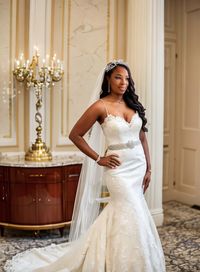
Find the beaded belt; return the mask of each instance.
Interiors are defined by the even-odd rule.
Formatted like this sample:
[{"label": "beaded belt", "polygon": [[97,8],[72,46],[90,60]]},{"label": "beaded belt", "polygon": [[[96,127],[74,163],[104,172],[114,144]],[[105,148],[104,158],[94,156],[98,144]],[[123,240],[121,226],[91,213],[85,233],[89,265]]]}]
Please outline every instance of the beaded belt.
[{"label": "beaded belt", "polygon": [[135,147],[135,146],[140,144],[142,142],[139,140],[135,140],[137,141],[129,141],[126,143],[118,144],[110,145],[106,148],[109,150],[114,150],[127,149],[131,149]]}]

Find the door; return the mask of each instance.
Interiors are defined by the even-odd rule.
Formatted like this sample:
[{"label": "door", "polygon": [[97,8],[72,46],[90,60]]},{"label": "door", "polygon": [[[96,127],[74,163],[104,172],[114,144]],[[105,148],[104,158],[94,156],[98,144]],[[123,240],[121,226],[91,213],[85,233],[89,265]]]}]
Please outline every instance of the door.
[{"label": "door", "polygon": [[176,115],[176,127],[175,148],[176,160],[175,183],[175,199],[190,204],[196,204],[200,205],[200,126],[200,1],[192,0],[178,1],[179,9],[178,32],[178,46],[177,51],[178,55],[177,64],[178,69],[177,78],[177,92]]},{"label": "door", "polygon": [[176,128],[174,119],[175,115],[176,101],[176,88],[175,84],[176,76],[175,78],[176,66],[176,35],[175,18],[176,14],[175,10],[175,1],[166,0],[165,3],[165,63],[164,90],[164,128],[163,165],[163,200],[166,201],[173,199],[174,180],[175,160],[175,154],[174,150],[175,144],[175,128]]},{"label": "door", "polygon": [[36,185],[36,201],[37,199],[36,207],[36,211],[37,223],[40,224],[57,223],[62,222],[63,218],[62,197],[63,192],[62,189],[63,185],[61,181],[61,179],[59,182],[51,183],[51,181],[47,182],[41,182]]},{"label": "door", "polygon": [[36,213],[36,209],[35,208],[37,199],[36,198],[36,185],[34,184],[12,182],[10,185],[10,215],[11,223],[16,224],[36,224],[37,222]]}]

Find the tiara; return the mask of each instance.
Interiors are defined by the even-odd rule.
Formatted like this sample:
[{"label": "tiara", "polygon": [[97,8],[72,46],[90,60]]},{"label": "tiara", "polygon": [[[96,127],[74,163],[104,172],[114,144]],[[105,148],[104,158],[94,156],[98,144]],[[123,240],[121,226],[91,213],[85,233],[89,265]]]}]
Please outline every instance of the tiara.
[{"label": "tiara", "polygon": [[114,60],[106,65],[105,70],[107,72],[111,70],[117,66],[117,65],[121,64],[127,67],[128,67],[128,64],[123,61],[122,59],[117,59],[119,60]]}]

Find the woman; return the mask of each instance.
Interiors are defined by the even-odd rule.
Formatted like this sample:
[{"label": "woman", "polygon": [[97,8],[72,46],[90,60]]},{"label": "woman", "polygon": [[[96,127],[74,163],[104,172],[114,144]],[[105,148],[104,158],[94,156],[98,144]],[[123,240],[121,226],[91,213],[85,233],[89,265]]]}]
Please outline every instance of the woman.
[{"label": "woman", "polygon": [[[159,237],[156,228],[145,201],[144,194],[149,185],[151,173],[150,157],[145,132],[147,130],[145,126],[147,122],[142,104],[138,101],[130,71],[126,63],[119,60],[108,64],[102,74],[95,92],[96,100],[86,111],[77,122],[70,133],[69,137],[80,150],[88,156],[84,162],[78,189],[70,233],[70,239],[73,243],[68,243],[58,246],[32,250],[16,257],[12,261],[7,263],[7,271],[64,271],[101,272],[165,272],[165,261]],[[106,185],[110,195],[107,205],[97,218],[99,203],[102,199],[98,198],[103,185]],[[99,129],[100,125],[105,137],[107,147],[104,155],[98,153],[96,147],[100,148],[102,143]],[[89,131],[89,140],[87,141],[82,137]],[[21,265],[22,269],[18,269]]]}]

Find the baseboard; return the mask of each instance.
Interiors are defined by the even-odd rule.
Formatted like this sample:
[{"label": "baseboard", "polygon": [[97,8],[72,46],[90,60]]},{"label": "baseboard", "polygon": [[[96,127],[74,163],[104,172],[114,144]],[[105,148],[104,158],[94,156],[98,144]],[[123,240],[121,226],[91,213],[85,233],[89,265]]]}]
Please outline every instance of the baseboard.
[{"label": "baseboard", "polygon": [[163,213],[163,209],[151,209],[150,211],[156,225],[157,226],[162,226],[163,224],[164,217]]},{"label": "baseboard", "polygon": [[197,200],[197,195],[193,195],[185,193],[186,192],[182,192],[175,190],[173,190],[171,194],[171,195],[170,199],[164,199],[164,201],[166,201],[175,200],[175,201],[190,205],[196,205],[194,204],[199,205],[200,203],[198,199]]}]

